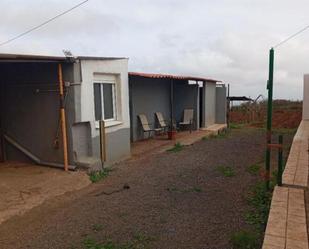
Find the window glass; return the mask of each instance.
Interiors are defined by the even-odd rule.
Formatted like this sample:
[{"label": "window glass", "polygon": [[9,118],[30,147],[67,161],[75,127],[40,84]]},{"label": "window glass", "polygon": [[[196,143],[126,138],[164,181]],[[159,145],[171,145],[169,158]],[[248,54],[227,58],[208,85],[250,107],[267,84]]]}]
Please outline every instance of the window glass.
[{"label": "window glass", "polygon": [[102,116],[102,103],[101,88],[101,84],[97,83],[94,83],[94,96],[95,112],[95,120],[98,121],[103,119]]},{"label": "window glass", "polygon": [[103,120],[111,120],[116,118],[115,111],[115,85],[110,83],[100,83],[96,82],[98,83],[94,83],[94,101],[95,115],[95,119],[96,121]]},{"label": "window glass", "polygon": [[103,92],[104,110],[104,119],[111,119],[115,118],[114,115],[114,107],[113,98],[114,100],[113,91],[113,84],[103,84]]}]

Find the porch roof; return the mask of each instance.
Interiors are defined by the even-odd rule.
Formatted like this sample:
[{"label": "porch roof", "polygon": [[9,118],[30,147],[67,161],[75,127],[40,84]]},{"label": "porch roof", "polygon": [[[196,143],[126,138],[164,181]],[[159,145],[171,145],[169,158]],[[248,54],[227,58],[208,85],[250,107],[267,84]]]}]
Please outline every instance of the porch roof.
[{"label": "porch roof", "polygon": [[146,78],[161,79],[170,79],[183,80],[187,80],[204,81],[211,82],[215,83],[217,82],[221,82],[223,81],[208,78],[191,76],[172,75],[170,74],[159,74],[147,73],[133,72],[129,72],[129,76],[137,76]]}]

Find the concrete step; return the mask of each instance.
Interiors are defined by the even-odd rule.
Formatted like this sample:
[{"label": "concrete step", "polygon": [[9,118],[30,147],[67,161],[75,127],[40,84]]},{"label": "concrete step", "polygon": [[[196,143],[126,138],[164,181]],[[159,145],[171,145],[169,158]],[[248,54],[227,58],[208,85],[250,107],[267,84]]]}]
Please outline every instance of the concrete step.
[{"label": "concrete step", "polygon": [[77,158],[79,159],[75,162],[77,166],[86,170],[89,172],[94,171],[102,170],[103,165],[102,164],[101,159],[94,157],[80,157],[82,158]]}]

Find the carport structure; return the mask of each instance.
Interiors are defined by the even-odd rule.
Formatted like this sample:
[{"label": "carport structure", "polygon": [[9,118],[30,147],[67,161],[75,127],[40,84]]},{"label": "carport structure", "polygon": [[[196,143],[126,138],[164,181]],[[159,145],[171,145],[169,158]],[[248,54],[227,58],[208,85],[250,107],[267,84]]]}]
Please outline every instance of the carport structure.
[{"label": "carport structure", "polygon": [[130,113],[131,125],[131,141],[133,142],[144,139],[144,134],[137,116],[140,114],[145,114],[150,123],[156,126],[157,121],[155,117],[155,112],[161,112],[168,122],[175,121],[177,124],[182,121],[184,109],[194,109],[194,129],[206,128],[214,124],[226,124],[226,89],[224,84],[217,84],[220,80],[190,76],[184,76],[164,74],[151,74],[147,73],[129,72],[129,78]]},{"label": "carport structure", "polygon": [[[66,136],[70,136],[70,134],[66,134],[65,123],[61,127],[61,120],[65,122],[64,103],[64,97],[62,93],[67,95],[66,101],[70,101],[70,93],[63,91],[65,81],[72,82],[72,70],[73,64],[67,57],[26,55],[0,54],[0,158],[0,162],[9,161],[27,161],[45,165],[68,168],[68,162],[73,159],[66,157],[73,153],[68,153]],[[69,113],[67,119],[71,118]]]}]

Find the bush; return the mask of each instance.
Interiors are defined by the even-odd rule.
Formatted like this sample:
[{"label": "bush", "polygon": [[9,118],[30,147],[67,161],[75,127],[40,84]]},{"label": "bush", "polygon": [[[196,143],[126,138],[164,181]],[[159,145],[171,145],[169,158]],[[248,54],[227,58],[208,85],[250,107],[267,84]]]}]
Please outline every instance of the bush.
[{"label": "bush", "polygon": [[254,164],[248,167],[250,168],[247,169],[250,174],[253,175],[258,175],[261,168],[262,167],[258,164]]},{"label": "bush", "polygon": [[235,175],[234,169],[232,167],[226,166],[220,166],[216,169],[224,176],[227,177],[231,177]]}]

